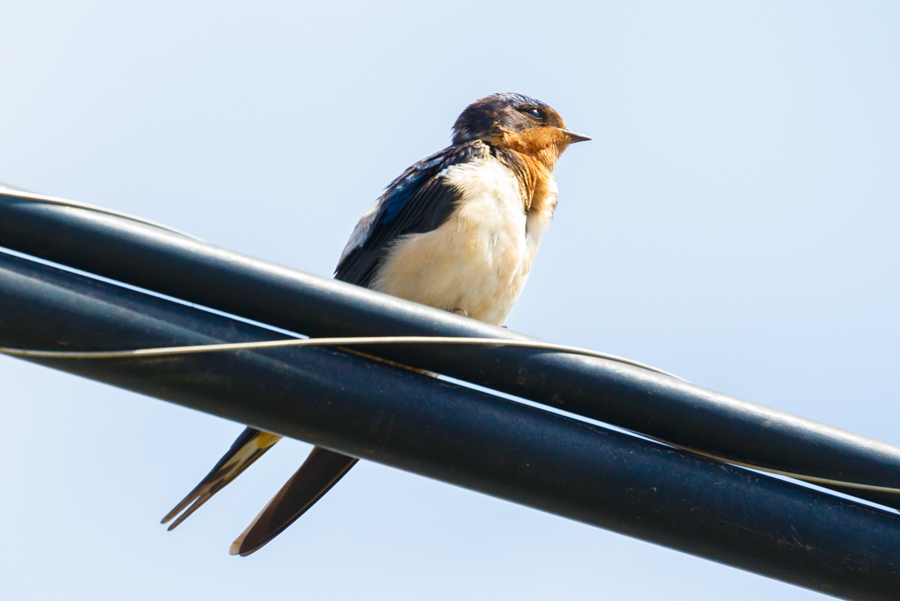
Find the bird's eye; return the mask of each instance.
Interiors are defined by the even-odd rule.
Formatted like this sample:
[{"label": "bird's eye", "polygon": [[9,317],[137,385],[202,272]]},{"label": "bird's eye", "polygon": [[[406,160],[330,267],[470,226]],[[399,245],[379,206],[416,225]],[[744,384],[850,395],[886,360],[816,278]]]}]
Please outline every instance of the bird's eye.
[{"label": "bird's eye", "polygon": [[544,118],[543,112],[539,108],[533,107],[526,110],[525,112],[536,119],[541,120]]}]

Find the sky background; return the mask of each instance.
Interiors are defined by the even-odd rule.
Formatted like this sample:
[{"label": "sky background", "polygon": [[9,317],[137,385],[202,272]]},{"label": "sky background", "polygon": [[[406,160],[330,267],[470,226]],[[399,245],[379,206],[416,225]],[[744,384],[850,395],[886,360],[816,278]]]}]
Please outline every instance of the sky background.
[{"label": "sky background", "polygon": [[[567,150],[556,171],[561,200],[525,293],[506,325],[544,339],[602,350],[657,365],[707,387],[900,445],[900,283],[900,35],[900,4],[893,2],[452,2],[438,3],[154,2],[0,2],[0,182],[137,214],[195,234],[214,244],[322,276],[329,276],[356,221],[385,185],[411,163],[447,145],[453,120],[469,102],[495,91],[518,91],[542,99],[561,112],[570,128],[595,139]],[[824,597],[785,584],[372,463],[361,464],[304,518],[260,552],[244,560],[228,556],[227,547],[298,465],[309,445],[287,440],[172,534],[157,522],[204,475],[241,429],[240,425],[9,358],[0,358],[0,421],[7,430],[0,511],[0,579],[10,598],[49,599],[531,599],[804,600]]]}]

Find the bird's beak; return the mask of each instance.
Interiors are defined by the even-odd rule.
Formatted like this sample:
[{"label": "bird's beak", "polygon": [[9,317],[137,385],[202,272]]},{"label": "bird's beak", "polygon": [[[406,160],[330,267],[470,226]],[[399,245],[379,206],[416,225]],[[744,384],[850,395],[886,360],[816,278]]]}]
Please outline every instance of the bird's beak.
[{"label": "bird's beak", "polygon": [[574,143],[586,141],[593,139],[585,135],[579,134],[566,129],[560,128],[560,131],[567,135],[569,139],[570,143]]}]

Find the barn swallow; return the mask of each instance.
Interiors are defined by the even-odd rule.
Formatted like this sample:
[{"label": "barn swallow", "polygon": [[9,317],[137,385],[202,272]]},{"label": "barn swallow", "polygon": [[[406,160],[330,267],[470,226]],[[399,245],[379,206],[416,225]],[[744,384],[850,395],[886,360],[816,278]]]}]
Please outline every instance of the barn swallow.
[{"label": "barn swallow", "polygon": [[[506,93],[489,95],[468,106],[453,124],[452,145],[409,167],[388,186],[357,224],[339,260],[334,278],[501,326],[523,290],[543,234],[551,221],[557,201],[557,186],[551,174],[560,155],[570,144],[591,139],[568,130],[558,112],[541,101],[519,94]],[[346,474],[358,460],[315,446],[305,462],[231,546],[230,553],[245,556],[262,547],[297,519]],[[174,528],[251,465],[281,438],[277,435],[247,427],[207,476],[161,521]]]}]

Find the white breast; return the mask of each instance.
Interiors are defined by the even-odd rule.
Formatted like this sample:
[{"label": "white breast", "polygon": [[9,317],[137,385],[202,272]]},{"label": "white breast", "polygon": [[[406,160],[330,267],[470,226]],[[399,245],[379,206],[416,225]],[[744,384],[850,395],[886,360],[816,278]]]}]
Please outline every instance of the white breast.
[{"label": "white breast", "polygon": [[522,292],[533,263],[543,231],[550,222],[555,201],[555,184],[551,181],[554,202],[548,202],[544,211],[526,214],[523,193],[518,180],[511,171],[493,157],[450,167],[445,174],[446,180],[460,191],[461,198],[449,219],[437,229],[430,232],[407,236],[398,241],[385,259],[372,287],[382,292],[446,310],[463,309],[470,317],[498,325],[502,324]]}]

